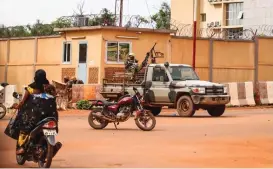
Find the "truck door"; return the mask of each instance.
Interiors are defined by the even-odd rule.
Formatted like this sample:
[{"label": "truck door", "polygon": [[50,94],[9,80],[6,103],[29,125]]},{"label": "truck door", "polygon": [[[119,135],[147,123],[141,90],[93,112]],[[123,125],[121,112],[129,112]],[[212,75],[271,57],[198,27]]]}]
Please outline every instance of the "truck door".
[{"label": "truck door", "polygon": [[163,67],[155,67],[153,68],[152,79],[152,85],[150,89],[151,90],[153,91],[154,95],[155,103],[170,103],[170,100],[168,96],[169,91],[170,79],[167,73],[166,74],[166,69]]}]

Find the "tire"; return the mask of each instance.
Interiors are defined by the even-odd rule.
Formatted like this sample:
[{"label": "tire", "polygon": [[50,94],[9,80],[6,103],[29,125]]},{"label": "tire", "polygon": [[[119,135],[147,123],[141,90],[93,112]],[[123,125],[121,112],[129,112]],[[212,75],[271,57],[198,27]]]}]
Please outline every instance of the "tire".
[{"label": "tire", "polygon": [[181,96],[178,101],[177,104],[177,111],[179,115],[179,116],[184,117],[192,117],[195,113],[194,105],[191,98],[189,97],[191,96]]},{"label": "tire", "polygon": [[44,162],[40,160],[39,159],[38,164],[39,168],[50,168],[52,162],[53,156],[53,149],[54,147],[47,142],[45,137],[44,135],[41,139],[45,140],[47,145],[46,158],[46,162]]},{"label": "tire", "polygon": [[[26,161],[26,155],[24,154],[20,155],[16,155],[16,160],[18,165],[24,165]],[[18,144],[18,140],[16,143],[16,151],[19,147]]]},{"label": "tire", "polygon": [[[144,131],[149,131],[153,130],[156,125],[156,120],[152,113],[149,111],[145,111],[145,113],[141,115],[139,115],[139,116],[136,120],[135,118],[135,123],[139,129],[143,130]],[[144,115],[145,115],[151,118],[152,122],[152,125],[150,127],[146,127],[142,125],[140,121],[143,116]]]},{"label": "tire", "polygon": [[223,115],[225,111],[226,106],[224,105],[219,105],[221,106],[217,106],[207,109],[208,113],[213,117],[219,117]]},{"label": "tire", "polygon": [[6,114],[6,107],[2,104],[0,104],[0,119],[4,118]]},{"label": "tire", "polygon": [[162,111],[162,107],[144,107],[145,109],[151,111],[151,112],[154,116],[158,116],[161,112]]},{"label": "tire", "polygon": [[95,117],[94,118],[93,113],[96,113],[101,111],[99,110],[93,110],[95,111],[91,111],[88,117],[88,121],[90,126],[94,129],[99,130],[104,129],[106,126],[107,128],[108,122],[104,120],[100,120],[99,124],[100,123],[99,125],[98,125],[94,123]]}]

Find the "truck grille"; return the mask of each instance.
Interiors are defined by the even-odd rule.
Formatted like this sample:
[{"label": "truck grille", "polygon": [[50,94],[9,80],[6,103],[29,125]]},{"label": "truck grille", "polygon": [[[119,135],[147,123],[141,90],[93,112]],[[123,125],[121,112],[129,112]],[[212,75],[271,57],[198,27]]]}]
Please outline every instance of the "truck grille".
[{"label": "truck grille", "polygon": [[224,88],[222,87],[209,87],[211,88],[206,88],[206,94],[209,95],[223,95],[224,93]]}]

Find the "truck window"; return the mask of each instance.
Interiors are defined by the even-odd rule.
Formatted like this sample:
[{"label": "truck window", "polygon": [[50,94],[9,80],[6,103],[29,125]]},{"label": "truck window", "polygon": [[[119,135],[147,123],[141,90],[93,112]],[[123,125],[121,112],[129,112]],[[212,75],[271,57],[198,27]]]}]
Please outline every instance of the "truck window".
[{"label": "truck window", "polygon": [[199,80],[199,78],[195,72],[191,67],[175,66],[171,66],[169,69],[169,71],[171,75],[173,80],[176,81],[193,80]]},{"label": "truck window", "polygon": [[152,81],[159,82],[164,82],[169,81],[169,79],[167,75],[165,70],[163,69],[158,68],[154,68],[153,71]]}]

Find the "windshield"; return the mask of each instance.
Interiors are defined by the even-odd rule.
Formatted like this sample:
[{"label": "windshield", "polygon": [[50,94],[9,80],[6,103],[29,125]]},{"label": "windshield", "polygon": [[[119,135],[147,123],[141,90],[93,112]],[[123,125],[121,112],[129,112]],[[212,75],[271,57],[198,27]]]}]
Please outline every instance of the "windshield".
[{"label": "windshield", "polygon": [[195,72],[191,67],[177,66],[172,66],[168,68],[169,71],[171,75],[173,80],[176,81],[194,80],[199,80],[199,78]]}]

